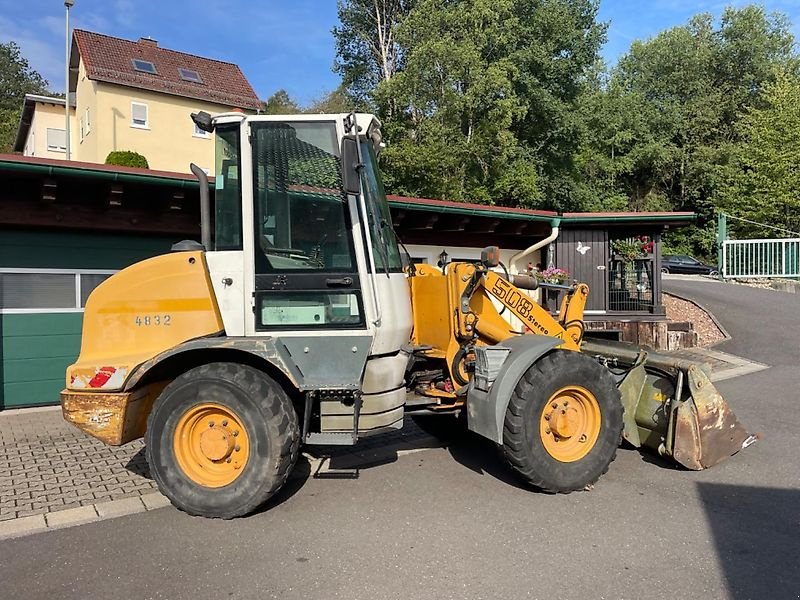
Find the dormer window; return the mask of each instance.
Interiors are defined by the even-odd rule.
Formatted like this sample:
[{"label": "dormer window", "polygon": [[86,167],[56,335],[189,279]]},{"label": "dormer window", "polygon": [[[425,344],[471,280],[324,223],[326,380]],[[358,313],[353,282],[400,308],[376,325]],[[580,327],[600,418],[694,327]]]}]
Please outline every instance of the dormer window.
[{"label": "dormer window", "polygon": [[158,74],[154,64],[152,62],[138,59],[133,59],[132,61],[134,70],[144,73],[156,75]]},{"label": "dormer window", "polygon": [[181,78],[185,81],[202,84],[203,82],[198,72],[193,70],[182,68],[178,69]]}]

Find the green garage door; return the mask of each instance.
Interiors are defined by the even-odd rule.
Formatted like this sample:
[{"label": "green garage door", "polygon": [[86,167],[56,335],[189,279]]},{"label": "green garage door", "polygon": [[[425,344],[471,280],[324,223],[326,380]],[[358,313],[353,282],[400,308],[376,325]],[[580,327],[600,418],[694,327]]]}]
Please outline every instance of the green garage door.
[{"label": "green garage door", "polygon": [[82,319],[82,309],[91,290],[112,273],[140,260],[167,252],[175,240],[162,237],[155,237],[11,230],[0,230],[0,409],[53,404],[58,404],[58,394],[64,386],[65,369],[79,354]]}]

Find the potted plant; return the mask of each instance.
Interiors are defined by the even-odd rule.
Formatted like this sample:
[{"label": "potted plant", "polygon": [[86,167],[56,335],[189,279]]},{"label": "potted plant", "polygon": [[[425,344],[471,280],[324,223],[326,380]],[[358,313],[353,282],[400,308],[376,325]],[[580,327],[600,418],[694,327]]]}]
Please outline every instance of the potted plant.
[{"label": "potted plant", "polygon": [[626,263],[632,263],[634,260],[646,258],[653,253],[654,247],[654,242],[647,236],[637,236],[630,238],[616,239],[611,242],[611,248],[615,259],[620,260]]}]

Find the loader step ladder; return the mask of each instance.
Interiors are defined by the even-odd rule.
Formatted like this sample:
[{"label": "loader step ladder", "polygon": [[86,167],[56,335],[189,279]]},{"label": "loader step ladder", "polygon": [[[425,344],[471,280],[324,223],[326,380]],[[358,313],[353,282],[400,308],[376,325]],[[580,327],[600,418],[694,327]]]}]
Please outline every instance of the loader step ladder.
[{"label": "loader step ladder", "polygon": [[336,445],[349,446],[354,445],[358,442],[359,434],[358,426],[363,399],[360,391],[353,391],[353,423],[351,432],[311,432],[310,429],[312,412],[314,407],[314,403],[320,396],[319,391],[314,390],[306,392],[305,399],[302,438],[304,443],[310,445]]}]

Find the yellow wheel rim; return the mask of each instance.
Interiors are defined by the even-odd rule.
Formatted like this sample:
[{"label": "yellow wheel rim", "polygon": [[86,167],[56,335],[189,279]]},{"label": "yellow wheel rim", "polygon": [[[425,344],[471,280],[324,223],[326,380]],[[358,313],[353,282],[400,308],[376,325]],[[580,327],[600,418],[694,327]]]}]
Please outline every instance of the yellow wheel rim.
[{"label": "yellow wheel rim", "polygon": [[586,456],[594,446],[599,436],[602,421],[599,403],[591,392],[581,386],[566,386],[553,394],[543,409],[540,419],[540,436],[544,447],[550,456],[561,462],[575,462]]},{"label": "yellow wheel rim", "polygon": [[211,488],[219,488],[230,484],[240,476],[249,458],[249,439],[242,421],[234,411],[227,407],[214,403],[204,403],[191,408],[182,415],[175,428],[173,445],[177,462],[186,476],[199,485]]}]

